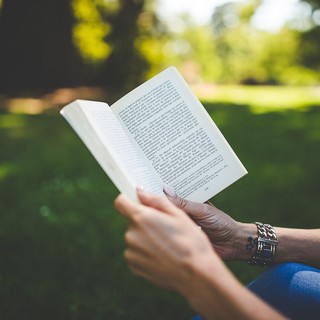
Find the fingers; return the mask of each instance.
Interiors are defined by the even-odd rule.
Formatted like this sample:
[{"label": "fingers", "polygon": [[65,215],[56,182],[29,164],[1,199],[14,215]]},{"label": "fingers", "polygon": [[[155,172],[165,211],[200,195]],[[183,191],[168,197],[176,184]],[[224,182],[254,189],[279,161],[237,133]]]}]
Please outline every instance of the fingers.
[{"label": "fingers", "polygon": [[190,216],[195,218],[203,216],[203,214],[207,213],[210,208],[210,207],[214,207],[211,203],[209,204],[196,203],[196,202],[189,201],[180,197],[169,187],[165,186],[164,188],[164,192],[167,196],[170,201],[175,205],[189,214]]},{"label": "fingers", "polygon": [[135,255],[128,251],[126,251],[125,254],[125,258],[127,259],[129,268],[130,268],[133,273],[138,276],[144,278],[154,284],[160,287],[168,289],[171,289],[171,287],[161,279],[159,279],[159,275],[155,276],[152,272],[150,274],[150,266],[148,266],[148,261],[140,261],[140,259],[136,257],[135,256]]},{"label": "fingers", "polygon": [[216,208],[209,200],[205,202],[207,204],[211,206],[212,207]]},{"label": "fingers", "polygon": [[131,222],[134,222],[135,224],[148,223],[146,222],[153,223],[162,216],[174,216],[185,215],[185,213],[178,208],[167,199],[166,197],[157,195],[144,191],[140,189],[137,189],[137,193],[140,203],[136,203],[131,200],[126,196],[122,194],[118,196],[115,200],[114,205],[117,211]]},{"label": "fingers", "polygon": [[196,216],[203,215],[207,211],[208,207],[213,207],[211,204],[209,205],[188,201],[178,196],[167,187],[164,187],[164,193],[168,196],[166,197],[160,196],[146,191],[140,188],[137,188],[137,194],[139,199],[141,203],[136,203],[130,200],[129,198],[122,194],[117,197],[114,204],[116,209],[125,217],[131,220],[137,215],[141,214],[145,206],[155,209],[170,215],[181,215],[179,208],[188,213],[188,214],[192,216]]},{"label": "fingers", "polygon": [[153,208],[163,212],[172,215],[178,215],[180,210],[172,203],[166,197],[157,195],[147,192],[142,189],[138,188],[137,191],[138,197],[142,204]]},{"label": "fingers", "polygon": [[132,220],[133,219],[135,215],[139,214],[142,208],[141,204],[136,203],[132,201],[126,196],[122,194],[120,194],[115,200],[114,205],[118,212],[122,215],[130,220]]}]

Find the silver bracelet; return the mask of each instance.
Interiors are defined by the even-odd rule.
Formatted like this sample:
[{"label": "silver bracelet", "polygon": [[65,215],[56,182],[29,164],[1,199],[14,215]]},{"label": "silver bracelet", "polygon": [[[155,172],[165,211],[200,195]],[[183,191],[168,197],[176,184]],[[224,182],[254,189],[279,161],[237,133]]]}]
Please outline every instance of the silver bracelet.
[{"label": "silver bracelet", "polygon": [[267,224],[263,224],[259,222],[254,222],[257,227],[257,234],[258,234],[256,251],[251,259],[248,263],[251,265],[270,265],[276,253],[276,249],[278,244],[277,237],[274,229],[271,225]]}]

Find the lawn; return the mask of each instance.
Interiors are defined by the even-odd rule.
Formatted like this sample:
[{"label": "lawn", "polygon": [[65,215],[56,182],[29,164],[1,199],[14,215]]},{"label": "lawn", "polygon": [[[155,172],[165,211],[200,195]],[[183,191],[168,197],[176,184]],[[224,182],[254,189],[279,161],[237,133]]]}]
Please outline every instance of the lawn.
[{"label": "lawn", "polygon": [[[0,250],[1,254],[0,275],[0,313],[2,319],[155,319],[188,319],[194,314],[184,300],[176,295],[154,287],[145,281],[132,275],[123,258],[124,242],[122,237],[127,223],[113,210],[113,200],[118,192],[78,138],[61,116],[56,114],[44,115],[0,114]],[[320,104],[298,107],[294,106],[271,112],[256,112],[251,105],[206,101],[205,106],[248,170],[248,175],[212,199],[215,205],[229,213],[236,219],[249,222],[258,220],[275,225],[291,227],[311,228],[320,226],[319,202],[320,158]],[[247,283],[263,269],[236,262],[228,265],[243,283]]]}]

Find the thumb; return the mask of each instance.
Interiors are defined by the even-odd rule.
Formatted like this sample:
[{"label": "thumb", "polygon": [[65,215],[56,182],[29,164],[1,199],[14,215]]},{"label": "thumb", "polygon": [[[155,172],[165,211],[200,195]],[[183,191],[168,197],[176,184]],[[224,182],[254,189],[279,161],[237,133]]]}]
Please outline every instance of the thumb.
[{"label": "thumb", "polygon": [[189,201],[183,198],[179,197],[176,193],[171,187],[165,186],[163,190],[169,200],[173,203],[178,207],[183,210],[192,218],[201,218],[208,213],[208,209],[213,206],[206,204]]},{"label": "thumb", "polygon": [[119,213],[123,216],[129,220],[133,220],[135,216],[140,214],[142,205],[138,203],[134,202],[126,196],[122,194],[121,194],[115,199],[114,204],[114,206]]},{"label": "thumb", "polygon": [[147,192],[141,188],[137,188],[137,194],[140,201],[143,205],[150,207],[171,215],[176,215],[180,213],[177,212],[181,212],[182,213],[179,214],[184,215],[184,213],[177,209],[177,206],[168,199],[162,195],[163,196],[161,196]]}]

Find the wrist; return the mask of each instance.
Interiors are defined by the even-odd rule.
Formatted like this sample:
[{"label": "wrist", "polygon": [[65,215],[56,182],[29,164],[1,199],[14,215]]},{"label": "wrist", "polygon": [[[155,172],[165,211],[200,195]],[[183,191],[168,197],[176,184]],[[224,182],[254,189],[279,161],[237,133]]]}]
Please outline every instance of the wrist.
[{"label": "wrist", "polygon": [[243,286],[232,274],[225,266],[221,259],[213,253],[208,259],[199,260],[195,261],[189,265],[191,272],[190,282],[188,284],[188,291],[185,286],[185,291],[180,292],[188,302],[193,309],[203,317],[207,319],[234,319],[238,318],[249,319],[281,319],[283,318]]},{"label": "wrist", "polygon": [[189,259],[186,259],[180,267],[180,270],[184,270],[187,276],[183,279],[185,280],[178,282],[180,283],[179,287],[177,291],[183,296],[192,304],[201,295],[201,291],[207,284],[208,279],[215,275],[223,273],[226,269],[224,264],[217,254],[213,250],[202,255],[199,254],[194,256]]},{"label": "wrist", "polygon": [[[313,237],[310,238],[307,245],[304,243],[304,239],[305,239],[313,232],[309,230],[297,229],[292,229],[275,227],[275,231],[278,237],[280,245],[278,247],[277,253],[273,261],[274,264],[291,261],[299,262],[304,263],[311,263],[311,258],[309,261],[308,256],[311,252],[315,253],[315,248],[318,248],[317,243],[315,243]],[[314,248],[311,250],[306,250],[306,248]]]},{"label": "wrist", "polygon": [[278,258],[276,254],[276,250],[278,242],[277,237],[277,229],[269,225],[256,222],[257,223],[238,223],[238,226],[235,239],[234,252],[234,260],[245,261],[252,265],[269,265],[274,263],[278,261]]},{"label": "wrist", "polygon": [[242,223],[238,222],[238,224],[235,235],[233,260],[242,261],[249,261],[252,257],[255,252],[256,248],[257,244],[256,246],[255,240],[257,237],[257,228],[255,224],[249,223]]},{"label": "wrist", "polygon": [[[225,266],[221,259],[220,259],[215,254],[211,254],[207,259],[194,261],[189,264],[190,276],[190,280],[188,283],[180,293],[186,299],[193,309],[203,316],[207,316],[209,320],[213,316],[212,309],[216,311],[224,304],[223,300],[229,301],[228,291],[233,291],[238,285],[238,281],[232,276],[230,272]],[[222,309],[228,309],[227,307]]]},{"label": "wrist", "polygon": [[251,265],[261,265],[259,266],[271,265],[276,254],[278,242],[276,233],[274,228],[270,224],[266,224],[259,222],[254,222],[257,227],[257,237],[255,241],[257,245],[256,251],[248,263]]}]

